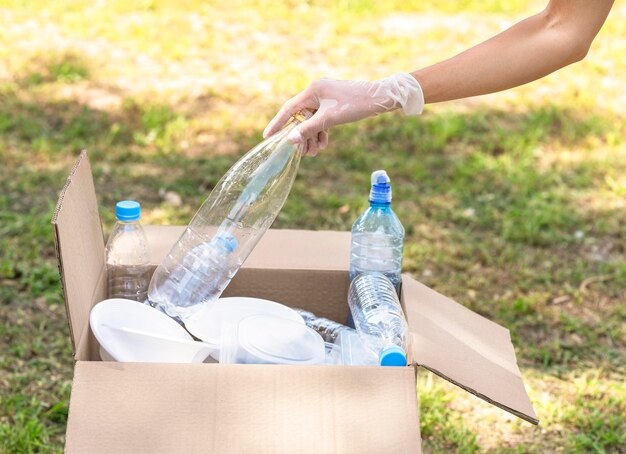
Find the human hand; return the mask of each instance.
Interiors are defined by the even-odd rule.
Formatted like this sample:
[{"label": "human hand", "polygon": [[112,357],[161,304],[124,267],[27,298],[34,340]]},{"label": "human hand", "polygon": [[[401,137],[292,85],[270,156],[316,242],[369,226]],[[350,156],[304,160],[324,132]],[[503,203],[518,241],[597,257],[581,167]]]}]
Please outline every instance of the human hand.
[{"label": "human hand", "polygon": [[420,115],[424,105],[424,99],[421,87],[414,77],[407,73],[397,73],[387,78],[374,81],[351,81],[327,79],[321,79],[312,83],[303,91],[286,102],[265,129],[263,136],[268,137],[277,132],[293,114],[303,109],[315,110],[314,115],[292,130],[288,137],[289,142],[304,144],[306,153],[314,156],[318,150],[326,148],[328,141],[328,129],[335,126],[356,121],[400,108],[408,115]]}]

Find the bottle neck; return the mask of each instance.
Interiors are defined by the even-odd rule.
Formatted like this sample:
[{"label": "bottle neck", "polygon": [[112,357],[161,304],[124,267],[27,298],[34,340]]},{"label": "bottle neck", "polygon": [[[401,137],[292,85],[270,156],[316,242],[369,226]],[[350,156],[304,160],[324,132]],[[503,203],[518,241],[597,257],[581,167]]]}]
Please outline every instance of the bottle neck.
[{"label": "bottle neck", "polygon": [[309,119],[313,116],[313,112],[307,109],[302,109],[294,114],[292,117],[293,120],[299,124]]},{"label": "bottle neck", "polygon": [[370,207],[373,208],[389,208],[391,204],[391,202],[386,202],[374,201],[370,200]]},{"label": "bottle neck", "polygon": [[313,114],[310,110],[306,109],[297,112],[290,117],[281,129],[284,131],[290,130],[294,127],[311,118]]},{"label": "bottle neck", "polygon": [[120,235],[131,234],[135,232],[142,231],[142,227],[138,220],[128,221],[120,220],[116,220],[116,223],[112,229],[110,238]]}]

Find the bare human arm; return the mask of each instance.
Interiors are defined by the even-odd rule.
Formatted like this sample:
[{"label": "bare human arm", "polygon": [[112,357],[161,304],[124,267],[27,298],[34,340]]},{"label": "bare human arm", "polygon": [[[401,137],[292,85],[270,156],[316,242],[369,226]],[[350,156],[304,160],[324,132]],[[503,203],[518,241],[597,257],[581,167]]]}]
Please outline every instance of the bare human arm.
[{"label": "bare human arm", "polygon": [[492,38],[449,59],[410,73],[401,73],[376,81],[345,81],[324,79],[314,82],[305,90],[286,102],[264,131],[266,137],[276,132],[293,113],[305,108],[317,111],[315,115],[297,128],[289,138],[295,143],[305,143],[308,153],[313,155],[327,145],[329,128],[400,108],[408,115],[420,114],[424,104],[446,101],[501,91],[533,81],[584,58],[605,20],[615,0],[551,0],[543,11],[520,22]]},{"label": "bare human arm", "polygon": [[613,0],[551,0],[543,11],[520,22],[492,38],[450,59],[411,73],[418,81],[422,87],[426,103],[433,103],[492,93],[504,90],[534,81],[568,65],[581,60],[585,57],[595,37],[604,23],[613,4]]}]

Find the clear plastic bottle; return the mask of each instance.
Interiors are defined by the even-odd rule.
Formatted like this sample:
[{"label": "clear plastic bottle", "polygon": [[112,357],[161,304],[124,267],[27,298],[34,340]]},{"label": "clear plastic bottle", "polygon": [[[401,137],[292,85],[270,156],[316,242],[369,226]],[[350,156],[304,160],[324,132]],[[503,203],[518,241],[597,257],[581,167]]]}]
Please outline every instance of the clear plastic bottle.
[{"label": "clear plastic bottle", "polygon": [[216,301],[259,240],[275,219],[283,205],[295,179],[302,153],[299,146],[289,143],[287,137],[292,128],[311,115],[307,110],[294,116],[281,131],[256,146],[243,157],[223,176],[194,217],[187,228],[159,266],[152,277],[148,295],[150,303],[175,318],[184,322],[196,314],[204,302]]},{"label": "clear plastic bottle", "polygon": [[351,282],[359,273],[376,271],[382,273],[392,282],[397,292],[399,292],[401,280],[402,257],[404,234],[404,229],[400,221],[391,208],[392,192],[389,178],[385,170],[379,170],[372,173],[371,177],[370,206],[355,222],[352,228],[352,238],[350,264],[350,278]]},{"label": "clear plastic bottle", "polygon": [[143,229],[139,222],[140,216],[140,205],[137,201],[126,200],[116,203],[116,224],[110,236],[106,246],[106,257],[108,292],[108,298],[123,298],[143,302],[147,299],[147,293],[150,280],[150,273],[148,247],[147,239]]},{"label": "clear plastic bottle", "polygon": [[306,325],[318,332],[321,335],[325,342],[334,343],[339,335],[343,331],[350,331],[355,332],[354,329],[329,319],[322,317],[318,317],[311,312],[301,309],[294,309],[303,319]]},{"label": "clear plastic bottle", "polygon": [[391,281],[384,275],[376,272],[372,273],[361,273],[353,280],[350,286],[348,296],[348,303],[357,331],[365,344],[378,355],[380,366],[406,366],[406,352],[408,337],[408,326],[395,289]]}]

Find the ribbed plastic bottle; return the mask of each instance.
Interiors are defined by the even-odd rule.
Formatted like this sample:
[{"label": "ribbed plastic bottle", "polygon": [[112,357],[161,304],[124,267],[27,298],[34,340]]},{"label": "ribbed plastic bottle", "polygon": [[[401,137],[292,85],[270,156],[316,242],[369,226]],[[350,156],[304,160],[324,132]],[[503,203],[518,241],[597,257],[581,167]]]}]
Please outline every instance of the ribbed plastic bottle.
[{"label": "ribbed plastic bottle", "polygon": [[141,208],[139,202],[128,200],[116,203],[116,217],[117,221],[106,245],[106,258],[108,289],[108,298],[123,298],[143,302],[147,299],[148,286],[150,281],[148,245],[145,233],[139,221]]},{"label": "ribbed plastic bottle", "polygon": [[355,332],[354,329],[329,319],[322,317],[318,317],[311,312],[301,309],[294,309],[303,319],[306,325],[318,332],[321,335],[325,342],[334,343],[339,335],[343,331],[348,331]]},{"label": "ribbed plastic bottle", "polygon": [[210,303],[218,298],[280,211],[294,182],[302,154],[299,146],[289,143],[286,137],[295,126],[310,116],[308,110],[294,116],[281,131],[257,145],[243,157],[223,176],[189,224],[187,228],[154,273],[150,285],[148,297],[151,305],[159,308],[169,315],[183,322],[196,314],[203,303]]},{"label": "ribbed plastic bottle", "polygon": [[348,302],[356,329],[364,343],[378,355],[380,366],[405,366],[407,362],[406,352],[408,337],[408,326],[395,289],[391,281],[384,274],[373,272],[359,274],[352,282],[348,294]]},{"label": "ribbed plastic bottle", "polygon": [[398,293],[400,288],[404,233],[404,229],[400,221],[391,208],[392,194],[390,180],[385,170],[377,170],[371,174],[371,188],[369,197],[370,205],[367,209],[355,222],[352,228],[352,237],[350,263],[350,281],[363,272],[379,272],[385,275],[393,284]]}]

